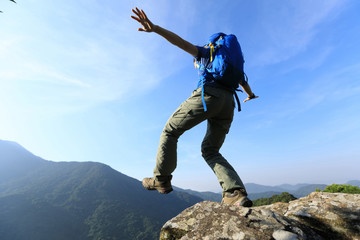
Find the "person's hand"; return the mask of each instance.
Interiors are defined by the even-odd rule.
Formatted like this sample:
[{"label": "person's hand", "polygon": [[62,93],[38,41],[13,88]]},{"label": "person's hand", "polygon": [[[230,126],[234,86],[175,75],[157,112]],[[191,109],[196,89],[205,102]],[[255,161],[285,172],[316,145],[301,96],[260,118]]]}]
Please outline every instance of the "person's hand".
[{"label": "person's hand", "polygon": [[250,100],[253,99],[257,98],[260,96],[256,96],[254,93],[253,95],[246,98],[243,102],[245,103],[245,102]]},{"label": "person's hand", "polygon": [[145,13],[142,9],[140,11],[137,7],[134,9],[132,9],[132,12],[137,16],[131,16],[131,18],[132,18],[139,22],[143,27],[144,28],[138,28],[138,31],[151,32],[155,31],[154,30],[154,26],[155,26],[148,18]]}]

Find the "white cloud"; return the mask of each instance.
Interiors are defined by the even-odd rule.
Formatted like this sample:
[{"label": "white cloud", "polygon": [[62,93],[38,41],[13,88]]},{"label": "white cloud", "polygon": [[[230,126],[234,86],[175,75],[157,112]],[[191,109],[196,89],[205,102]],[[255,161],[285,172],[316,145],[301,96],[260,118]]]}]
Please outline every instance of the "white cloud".
[{"label": "white cloud", "polygon": [[360,94],[360,63],[347,66],[340,69],[329,72],[321,76],[313,81],[309,81],[307,89],[299,95],[299,96],[304,107],[298,111],[303,111],[319,104],[323,102],[329,102],[340,101],[343,99],[348,98],[355,95]]},{"label": "white cloud", "polygon": [[339,14],[343,11],[346,1],[335,0],[329,1],[295,1],[291,2],[271,1],[267,1],[263,6],[262,13],[259,14],[261,25],[258,30],[263,32],[259,37],[259,43],[263,42],[259,47],[258,53],[255,54],[257,59],[253,61],[259,65],[263,65],[272,64],[287,60],[292,57],[307,49],[313,40],[317,33],[317,29],[321,23],[333,20]]},{"label": "white cloud", "polygon": [[[32,106],[34,112],[43,110],[40,102],[54,103],[54,107],[47,110],[57,112],[61,109],[72,111],[104,102],[120,99],[125,99],[149,90],[155,87],[166,77],[182,68],[183,61],[179,60],[185,56],[174,52],[179,50],[174,48],[158,35],[137,32],[139,24],[130,18],[131,8],[124,10],[122,6],[114,4],[115,9],[110,8],[107,4],[92,6],[87,2],[66,4],[67,13],[60,9],[62,4],[58,2],[51,5],[44,3],[47,7],[47,12],[33,15],[31,9],[22,9],[24,25],[21,30],[11,25],[1,31],[2,38],[0,46],[0,71],[2,75],[2,82],[6,83],[8,91],[2,93],[10,99],[15,95],[19,96],[18,102],[19,106]],[[171,14],[149,4],[148,11],[155,16]],[[162,6],[169,5],[167,1],[162,1]],[[117,7],[121,7],[120,13],[115,12]],[[41,102],[36,100],[41,93]]]},{"label": "white cloud", "polygon": [[[254,116],[247,116],[253,121],[252,126],[257,129],[270,129],[280,125],[283,123],[296,122],[299,124],[309,124],[314,128],[309,131],[319,131],[319,134],[313,134],[320,137],[326,136],[337,136],[339,133],[358,129],[357,123],[359,118],[357,96],[360,96],[360,62],[352,65],[326,72],[312,79],[309,78],[302,82],[300,87],[295,90],[291,89],[282,89],[282,93],[272,103],[270,107],[261,110],[257,110]],[[311,124],[302,121],[308,121],[309,116],[317,114],[316,118],[317,122],[321,119],[325,121],[324,124],[318,125],[318,123]],[[335,127],[336,123],[339,123],[339,126]],[[344,106],[339,107],[343,102]],[[262,119],[258,121],[252,119]],[[348,122],[344,125],[340,123]],[[320,134],[321,130],[325,134]]]}]

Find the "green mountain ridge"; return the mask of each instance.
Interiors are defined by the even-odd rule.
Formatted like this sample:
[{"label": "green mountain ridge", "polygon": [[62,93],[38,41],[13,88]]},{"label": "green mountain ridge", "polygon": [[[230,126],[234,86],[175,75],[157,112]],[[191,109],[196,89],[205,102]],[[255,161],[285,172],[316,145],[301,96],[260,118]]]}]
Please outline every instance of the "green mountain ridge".
[{"label": "green mountain ridge", "polygon": [[[165,222],[179,213],[186,208],[202,200],[192,195],[182,192],[175,192],[165,196],[154,192],[150,192],[143,189],[141,182],[116,171],[105,164],[90,162],[55,162],[47,161],[35,156],[18,145],[4,141],[0,141],[0,173],[9,173],[0,180],[0,235],[2,240],[30,239],[28,240],[54,239],[158,239],[158,233]],[[15,171],[13,171],[16,166],[20,167]]]}]

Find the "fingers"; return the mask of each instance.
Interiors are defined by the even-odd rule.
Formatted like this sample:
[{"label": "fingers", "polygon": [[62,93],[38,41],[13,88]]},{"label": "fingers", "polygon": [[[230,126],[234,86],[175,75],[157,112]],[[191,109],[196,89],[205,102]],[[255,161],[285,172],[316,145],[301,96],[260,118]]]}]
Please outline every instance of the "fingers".
[{"label": "fingers", "polygon": [[137,17],[133,16],[131,16],[132,18],[138,21],[140,21],[141,17],[140,13],[139,12],[134,10],[133,8],[132,11]]},{"label": "fingers", "polygon": [[133,8],[132,11],[135,15],[130,17],[132,18],[140,23],[143,27],[144,28],[139,28],[138,31],[151,32],[153,31],[153,25],[149,19],[147,17],[145,13],[142,9],[140,11],[136,6],[134,10]]},{"label": "fingers", "polygon": [[132,12],[139,16],[140,12],[138,8],[137,7],[134,9],[132,9]]},{"label": "fingers", "polygon": [[132,16],[130,17],[139,22],[140,22],[142,21],[138,18],[134,16]]},{"label": "fingers", "polygon": [[255,99],[259,97],[260,96],[256,96],[254,95],[253,97],[249,97],[244,100],[243,103],[244,103],[252,99]]},{"label": "fingers", "polygon": [[143,10],[140,10],[137,8],[134,9],[136,10],[132,9],[132,12],[137,16],[131,16],[131,18],[132,18],[142,24],[143,24],[144,21],[148,21],[147,17],[144,12]]},{"label": "fingers", "polygon": [[141,19],[145,19],[147,18],[145,12],[143,10],[139,10],[137,7],[134,9],[132,9],[132,12],[137,16],[139,20]]},{"label": "fingers", "polygon": [[144,18],[147,19],[148,19],[147,16],[143,10],[141,8],[141,12]]},{"label": "fingers", "polygon": [[[138,22],[145,27],[144,24],[144,17],[142,13],[143,11],[142,12],[137,8],[133,9],[132,8],[132,12],[137,16],[131,16],[131,18],[132,18]],[[138,28],[138,31],[145,31],[145,29],[143,28]]]}]

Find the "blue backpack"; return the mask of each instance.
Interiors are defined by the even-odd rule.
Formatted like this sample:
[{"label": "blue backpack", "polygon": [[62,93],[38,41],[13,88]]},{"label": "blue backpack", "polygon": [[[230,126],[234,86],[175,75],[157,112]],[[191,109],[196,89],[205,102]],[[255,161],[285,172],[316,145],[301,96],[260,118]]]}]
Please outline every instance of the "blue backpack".
[{"label": "blue backpack", "polygon": [[238,105],[238,109],[240,112],[240,102],[236,93],[236,91],[241,91],[239,88],[239,84],[243,84],[244,81],[247,81],[247,77],[243,70],[244,60],[240,45],[235,35],[231,34],[227,35],[223,33],[217,33],[210,36],[207,44],[204,46],[210,48],[210,59],[209,63],[205,66],[197,62],[200,74],[200,79],[198,85],[202,87],[202,96],[203,100],[204,110],[207,111],[207,110],[204,98],[204,90],[203,86],[205,81],[213,82],[224,88],[231,90],[234,94]]}]

